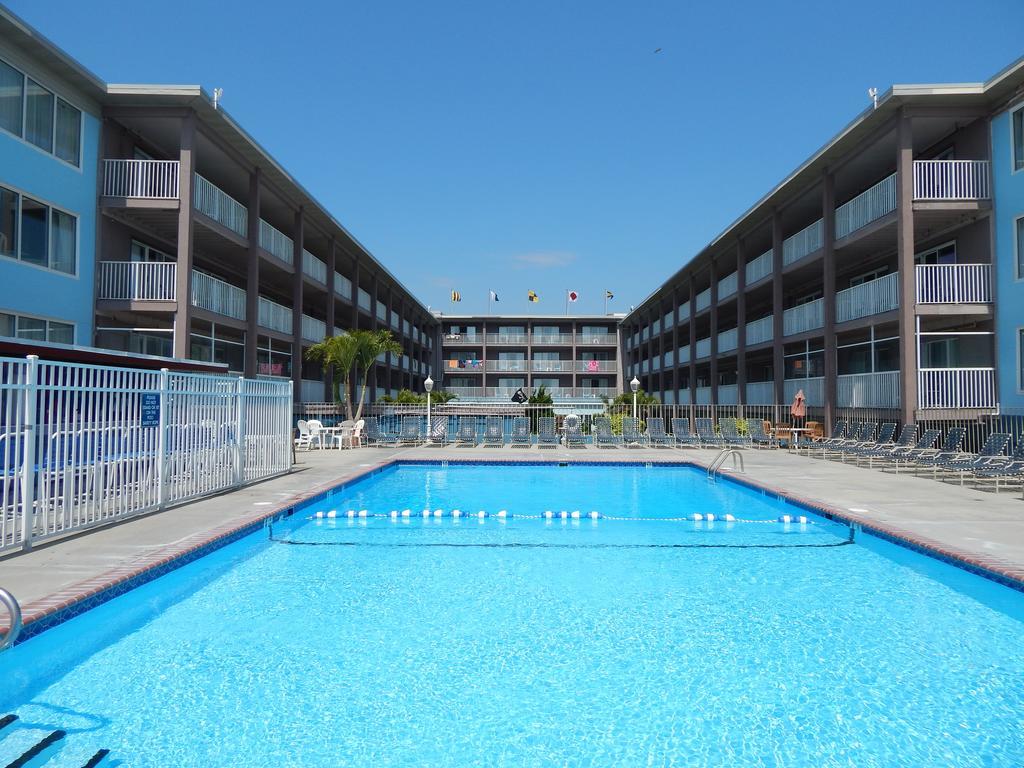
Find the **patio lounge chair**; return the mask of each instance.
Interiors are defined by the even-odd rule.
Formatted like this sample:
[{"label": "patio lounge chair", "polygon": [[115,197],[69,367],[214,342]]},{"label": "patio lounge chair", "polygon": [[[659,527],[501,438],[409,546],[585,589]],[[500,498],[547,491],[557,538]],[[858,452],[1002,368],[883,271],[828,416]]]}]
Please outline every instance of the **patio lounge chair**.
[{"label": "patio lounge chair", "polygon": [[377,417],[367,417],[365,421],[365,430],[364,434],[368,446],[395,445],[399,436],[382,431]]},{"label": "patio lounge chair", "polygon": [[841,445],[847,441],[849,436],[854,435],[858,432],[861,427],[862,422],[851,423],[845,420],[838,420],[835,425],[831,436],[819,442],[812,446],[806,455],[816,458],[824,458],[827,451],[835,448]]},{"label": "patio lounge chair", "polygon": [[487,416],[485,423],[485,428],[483,442],[484,447],[501,447],[504,443],[504,439],[502,422],[502,418],[498,416]]},{"label": "patio lounge chair", "polygon": [[699,447],[700,442],[698,437],[691,432],[689,418],[681,417],[671,419],[673,444],[678,447]]},{"label": "patio lounge chair", "polygon": [[566,417],[564,426],[566,447],[570,448],[577,447],[585,447],[585,437],[582,430],[581,422],[578,416],[574,414],[571,414]]},{"label": "patio lounge chair", "polygon": [[894,450],[907,449],[912,447],[915,443],[917,424],[905,424],[901,429],[898,437],[895,442],[891,442],[886,445],[879,445],[875,447],[862,450],[855,453],[855,461],[867,460],[869,464],[873,458],[877,458],[891,454]]},{"label": "patio lounge chair", "polygon": [[896,424],[892,422],[884,422],[879,431],[876,439],[866,441],[850,446],[845,446],[841,451],[842,460],[846,461],[847,456],[851,458],[855,461],[860,457],[871,451],[888,448],[894,446],[893,439],[896,428]]},{"label": "patio lounge chair", "polygon": [[696,418],[695,423],[697,434],[702,446],[707,447],[720,447],[724,445],[724,439],[714,431],[713,419],[709,418]]},{"label": "patio lounge chair", "polygon": [[554,417],[538,417],[538,447],[557,447],[560,441],[556,429]]},{"label": "patio lounge chair", "polygon": [[[868,467],[873,467],[876,461],[893,467],[897,473],[901,465],[909,463],[926,454],[934,451],[934,446],[941,434],[940,429],[927,429],[916,443],[909,447],[898,447],[886,454],[869,458]],[[886,471],[884,465],[882,471]]]},{"label": "patio lounge chair", "polygon": [[595,443],[599,448],[604,447],[617,447],[621,444],[622,440],[621,436],[613,434],[610,419],[606,416],[595,417],[593,422]]},{"label": "patio lounge chair", "polygon": [[448,416],[436,416],[432,418],[429,436],[429,443],[433,445],[445,446],[448,442],[449,430],[449,420]]},{"label": "patio lounge chair", "polygon": [[513,421],[512,431],[510,441],[511,447],[529,447],[533,444],[530,432],[530,425],[528,417],[516,417]]},{"label": "patio lounge chair", "polygon": [[668,447],[671,439],[669,435],[665,432],[663,417],[649,417],[647,423],[647,439],[652,446],[657,446]]},{"label": "patio lounge chair", "polygon": [[935,465],[934,473],[937,477],[939,471],[945,475],[957,478],[960,485],[964,485],[964,479],[967,474],[990,467],[999,467],[1006,458],[1001,456],[1010,439],[1010,434],[997,432],[990,434],[977,454],[970,454]]},{"label": "patio lounge chair", "polygon": [[997,493],[1003,487],[1013,484],[1024,485],[1024,436],[1020,436],[1017,440],[1013,453],[1003,461],[992,463],[974,471],[975,484],[982,488],[988,486]]},{"label": "patio lounge chair", "polygon": [[422,442],[421,435],[421,417],[408,415],[403,417],[402,422],[401,431],[399,437],[399,442],[404,445],[417,445]]},{"label": "patio lounge chair", "polygon": [[764,421],[754,419],[748,422],[749,436],[751,441],[751,445],[758,448],[778,448],[778,442],[775,438],[767,434],[764,429]]},{"label": "patio lounge chair", "polygon": [[750,437],[739,435],[737,419],[733,418],[724,418],[719,421],[723,440],[728,445],[742,448],[751,445]]},{"label": "patio lounge chair", "polygon": [[642,447],[644,441],[644,437],[640,432],[638,426],[638,419],[631,417],[623,417],[622,422],[622,436],[623,442],[626,447]]},{"label": "patio lounge chair", "polygon": [[875,443],[874,437],[877,425],[873,422],[866,421],[859,423],[859,429],[855,432],[851,431],[850,436],[825,448],[822,453],[823,458],[838,458],[842,460],[846,453],[850,452],[859,446]]},{"label": "patio lounge chair", "polygon": [[464,416],[459,419],[459,428],[456,437],[456,446],[464,446],[475,447],[477,443],[477,421],[476,417]]},{"label": "patio lounge chair", "polygon": [[911,465],[911,470],[933,470],[936,466],[964,455],[960,449],[966,434],[966,429],[962,427],[953,427],[948,430],[945,441],[939,450],[926,451],[915,457]]}]

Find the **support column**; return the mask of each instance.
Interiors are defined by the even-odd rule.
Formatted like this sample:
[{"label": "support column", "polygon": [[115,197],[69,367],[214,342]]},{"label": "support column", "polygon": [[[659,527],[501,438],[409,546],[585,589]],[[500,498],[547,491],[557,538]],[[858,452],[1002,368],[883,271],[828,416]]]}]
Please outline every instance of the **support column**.
[{"label": "support column", "polygon": [[[352,261],[352,275],[351,279],[352,283],[351,304],[351,321],[350,330],[359,330],[359,294],[361,275],[360,263],[357,256],[353,256]],[[354,411],[354,404],[358,395],[357,378],[357,372],[353,371],[349,381],[348,391],[346,395],[348,402],[353,403],[353,413]]]},{"label": "support column", "polygon": [[745,250],[743,241],[737,241],[736,253],[737,277],[737,401],[740,406],[746,405],[746,394],[745,390],[747,377],[746,359],[746,272]]},{"label": "support column", "polygon": [[915,420],[918,398],[918,340],[916,330],[916,282],[914,254],[913,187],[913,139],[911,118],[904,113],[900,118],[898,126],[897,155],[897,235],[899,290],[900,410],[903,423],[910,423]]},{"label": "support column", "polygon": [[[326,317],[327,335],[333,337],[335,333],[335,313],[336,251],[336,243],[333,236],[329,242],[326,262],[327,266],[327,294]],[[335,402],[335,395],[333,385],[333,367],[327,365],[324,369],[324,380],[325,402],[331,403]]]},{"label": "support column", "polygon": [[709,266],[710,280],[710,313],[709,317],[710,323],[710,352],[709,375],[711,405],[716,408],[718,404],[718,264],[717,259],[712,258]]},{"label": "support column", "polygon": [[781,215],[779,211],[775,209],[772,216],[773,283],[772,287],[773,307],[773,373],[776,405],[784,404],[785,399],[784,384],[784,362],[783,287],[783,237]]},{"label": "support column", "polygon": [[680,306],[679,295],[679,287],[674,285],[671,295],[671,299],[673,308],[672,313],[673,327],[671,337],[672,341],[673,363],[671,382],[672,382],[673,401],[679,406],[678,397],[678,392],[680,388],[680,362],[678,358],[679,340],[679,310]]},{"label": "support column", "polygon": [[244,372],[246,377],[254,377],[259,373],[258,358],[258,325],[260,258],[259,233],[260,209],[260,171],[257,167],[250,175],[247,232],[248,243],[246,277],[246,327]]},{"label": "support column", "polygon": [[182,120],[180,130],[179,171],[179,206],[177,236],[176,273],[176,310],[174,319],[173,354],[176,358],[186,359],[190,357],[190,332],[192,311],[191,296],[192,270],[194,254],[194,231],[193,190],[195,167],[195,113],[191,112]]},{"label": "support column", "polygon": [[691,405],[695,404],[696,395],[695,391],[696,387],[696,325],[695,321],[696,313],[696,285],[692,272],[689,276],[689,340],[688,344],[689,348],[689,368],[688,372],[689,378],[688,386],[690,402]]},{"label": "support column", "polygon": [[824,174],[822,187],[823,231],[823,272],[824,368],[823,394],[824,406],[824,426],[825,434],[831,434],[837,401],[837,358],[835,325],[836,309],[836,270],[834,246],[835,238],[835,212],[834,175],[827,168]]},{"label": "support column", "polygon": [[295,212],[293,235],[293,259],[292,294],[292,370],[293,392],[301,394],[302,370],[302,337],[303,287],[302,255],[303,247],[303,211],[301,207]]},{"label": "support column", "polygon": [[[377,315],[378,293],[378,279],[376,274],[372,274],[370,292],[371,300],[370,304],[371,324],[371,328],[375,331],[379,329],[379,323]],[[368,397],[370,403],[376,402],[378,395],[377,391],[378,365],[376,362],[370,371],[371,378],[369,385]]]}]

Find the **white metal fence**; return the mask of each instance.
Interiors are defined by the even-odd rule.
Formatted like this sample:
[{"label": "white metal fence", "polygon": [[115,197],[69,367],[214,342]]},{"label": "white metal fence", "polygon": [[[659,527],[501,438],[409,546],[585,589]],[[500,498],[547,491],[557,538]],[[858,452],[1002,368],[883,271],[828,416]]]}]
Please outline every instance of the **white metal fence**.
[{"label": "white metal fence", "polygon": [[146,301],[175,301],[176,293],[176,262],[166,262],[100,261],[98,265],[98,291],[97,298],[107,300]]},{"label": "white metal fence", "polygon": [[261,296],[258,299],[258,325],[287,334],[292,334],[293,313],[291,309]]},{"label": "white metal fence", "polygon": [[783,264],[789,265],[820,249],[823,244],[823,220],[819,219],[804,229],[787,238],[783,242]]},{"label": "white metal fence", "polygon": [[746,342],[747,346],[764,343],[773,339],[774,329],[774,319],[772,315],[771,315],[752,321],[746,324]]},{"label": "white metal fence", "polygon": [[838,292],[836,296],[836,322],[842,322],[890,311],[899,307],[898,273],[892,273],[884,276]]},{"label": "white metal fence", "polygon": [[788,336],[823,327],[824,323],[822,299],[817,299],[785,310],[783,314],[783,323],[784,335]]},{"label": "white metal fence", "polygon": [[194,206],[197,210],[243,237],[247,237],[248,221],[248,211],[245,206],[199,174],[195,174]]},{"label": "white metal fence", "polygon": [[246,313],[247,295],[245,290],[237,287],[203,272],[193,269],[192,282],[192,302],[194,306],[240,320],[246,320]]},{"label": "white metal fence", "polygon": [[28,547],[32,542],[108,523],[285,472],[291,467],[291,382],[250,380],[227,376],[152,371],[41,361],[32,356],[27,359],[0,359],[0,452],[4,468],[0,481],[0,552]]},{"label": "white metal fence", "polygon": [[918,200],[982,200],[991,198],[990,183],[990,163],[986,161],[964,160],[918,160],[913,162],[914,184],[914,198]]},{"label": "white metal fence", "polygon": [[266,221],[261,219],[259,225],[259,243],[260,247],[285,262],[291,265],[294,256],[293,252],[294,244],[292,239]]},{"label": "white metal fence", "polygon": [[916,289],[917,303],[989,303],[993,301],[992,264],[937,264],[933,265],[916,265]]},{"label": "white metal fence", "polygon": [[923,409],[936,408],[945,409],[968,408],[993,408],[997,407],[995,372],[995,368],[982,368],[923,368],[919,370],[918,391],[919,407]]},{"label": "white metal fence", "polygon": [[840,239],[889,213],[896,209],[896,174],[894,173],[839,207],[835,211],[835,238]]},{"label": "white metal fence", "polygon": [[771,275],[773,271],[773,251],[769,250],[746,264],[746,270],[745,281],[748,286],[753,284]]},{"label": "white metal fence", "polygon": [[321,283],[326,284],[327,280],[327,265],[308,250],[303,249],[302,256],[302,272]]},{"label": "white metal fence", "polygon": [[103,164],[103,196],[113,197],[159,199],[179,199],[179,161],[120,159],[104,159]]},{"label": "white metal fence", "polygon": [[900,404],[900,375],[898,371],[838,375],[837,380],[837,406],[844,407],[897,408]]}]

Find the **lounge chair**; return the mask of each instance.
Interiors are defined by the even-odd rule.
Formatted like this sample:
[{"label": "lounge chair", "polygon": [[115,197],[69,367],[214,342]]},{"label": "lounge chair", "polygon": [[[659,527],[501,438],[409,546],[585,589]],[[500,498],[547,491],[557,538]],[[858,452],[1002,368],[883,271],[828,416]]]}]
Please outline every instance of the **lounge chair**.
[{"label": "lounge chair", "polygon": [[719,421],[722,438],[728,446],[746,447],[752,444],[749,436],[739,435],[737,419],[733,418],[724,418]]},{"label": "lounge chair", "polygon": [[555,417],[538,417],[538,447],[557,447],[560,442],[556,429]]},{"label": "lounge chair", "polygon": [[862,456],[872,451],[888,448],[894,446],[893,439],[896,428],[896,424],[892,422],[884,422],[881,427],[876,438],[871,440],[861,442],[855,445],[844,447],[841,452],[843,462],[848,457],[852,458],[855,462]]},{"label": "lounge chair", "polygon": [[649,417],[647,421],[647,428],[646,437],[650,445],[654,446],[669,447],[671,437],[667,434],[665,430],[663,417]]},{"label": "lounge chair", "polygon": [[936,477],[940,471],[943,475],[957,478],[960,485],[964,485],[964,479],[967,474],[980,470],[999,467],[1005,460],[1002,454],[1011,437],[1008,433],[1001,433],[997,432],[989,435],[982,447],[976,454],[969,454],[935,465],[934,473]]},{"label": "lounge chair", "polygon": [[862,450],[855,453],[855,461],[858,462],[864,460],[868,461],[869,466],[872,459],[890,455],[893,451],[910,448],[915,444],[917,424],[905,424],[901,429],[898,438],[893,442]]},{"label": "lounge chair", "polygon": [[529,447],[533,444],[530,432],[530,425],[528,417],[516,417],[513,421],[512,431],[510,441],[511,447]]},{"label": "lounge chair", "polygon": [[876,422],[859,422],[859,429],[855,432],[851,432],[849,437],[831,445],[823,450],[823,458],[837,458],[844,460],[845,455],[861,446],[875,444]]},{"label": "lounge chair", "polygon": [[671,419],[673,443],[676,447],[699,447],[700,443],[699,438],[691,432],[689,418],[681,417]]},{"label": "lounge chair", "polygon": [[622,436],[623,442],[626,447],[642,447],[644,440],[644,435],[641,434],[638,427],[638,419],[631,417],[623,417],[622,422]]},{"label": "lounge chair", "polygon": [[399,438],[399,442],[403,445],[417,445],[422,442],[421,433],[421,417],[408,415],[403,417]]},{"label": "lounge chair", "polygon": [[566,447],[570,448],[577,447],[585,447],[585,437],[582,430],[581,422],[578,416],[571,414],[566,417],[564,426]]},{"label": "lounge chair", "polygon": [[498,416],[487,416],[485,423],[485,428],[483,440],[484,447],[501,447],[504,443],[504,436],[503,431],[502,418]]},{"label": "lounge chair", "polygon": [[975,484],[981,487],[990,486],[997,494],[1001,488],[1013,484],[1024,484],[1024,436],[1019,436],[1012,454],[1003,461],[990,463],[979,469],[974,470]]},{"label": "lounge chair", "polygon": [[724,440],[720,435],[715,432],[713,419],[709,418],[696,418],[695,423],[697,434],[702,446],[707,447],[722,447],[724,444]]},{"label": "lounge chair", "polygon": [[377,417],[367,417],[365,421],[365,437],[368,446],[394,445],[398,441],[398,436],[393,434],[388,433],[382,430]]},{"label": "lounge chair", "polygon": [[598,448],[605,447],[618,447],[622,442],[621,436],[613,434],[610,419],[606,416],[595,417],[593,423],[595,444]]},{"label": "lounge chair", "polygon": [[[939,429],[927,429],[914,445],[907,447],[897,447],[884,455],[869,457],[868,468],[873,467],[876,461],[894,468],[895,473],[899,471],[900,466],[914,461],[918,458],[932,451],[936,442],[942,433]],[[882,471],[886,471],[884,465]]]},{"label": "lounge chair", "polygon": [[474,447],[477,445],[477,421],[476,417],[468,416],[462,416],[459,420],[459,428],[456,437],[456,445]]},{"label": "lounge chair", "polygon": [[914,472],[918,470],[927,471],[932,469],[946,462],[965,455],[960,450],[967,431],[964,427],[953,427],[948,430],[944,444],[937,450],[926,451],[915,457],[910,467]]},{"label": "lounge chair", "polygon": [[449,432],[449,420],[448,416],[435,416],[432,419],[429,435],[429,443],[433,445],[445,446],[448,442]]},{"label": "lounge chair", "polygon": [[775,438],[767,434],[764,429],[764,422],[760,420],[752,420],[748,422],[749,435],[752,446],[759,448],[778,448],[778,442]]}]

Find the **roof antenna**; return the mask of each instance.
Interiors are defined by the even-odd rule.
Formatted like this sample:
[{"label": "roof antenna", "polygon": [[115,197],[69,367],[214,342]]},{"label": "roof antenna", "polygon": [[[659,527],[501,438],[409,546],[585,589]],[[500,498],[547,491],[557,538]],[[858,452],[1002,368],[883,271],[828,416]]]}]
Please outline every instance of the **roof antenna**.
[{"label": "roof antenna", "polygon": [[870,87],[867,92],[869,97],[872,101],[874,110],[878,108],[878,89],[875,87]]},{"label": "roof antenna", "polygon": [[213,93],[213,99],[212,103],[215,110],[219,108],[219,103],[223,95],[223,88],[214,88]]}]

